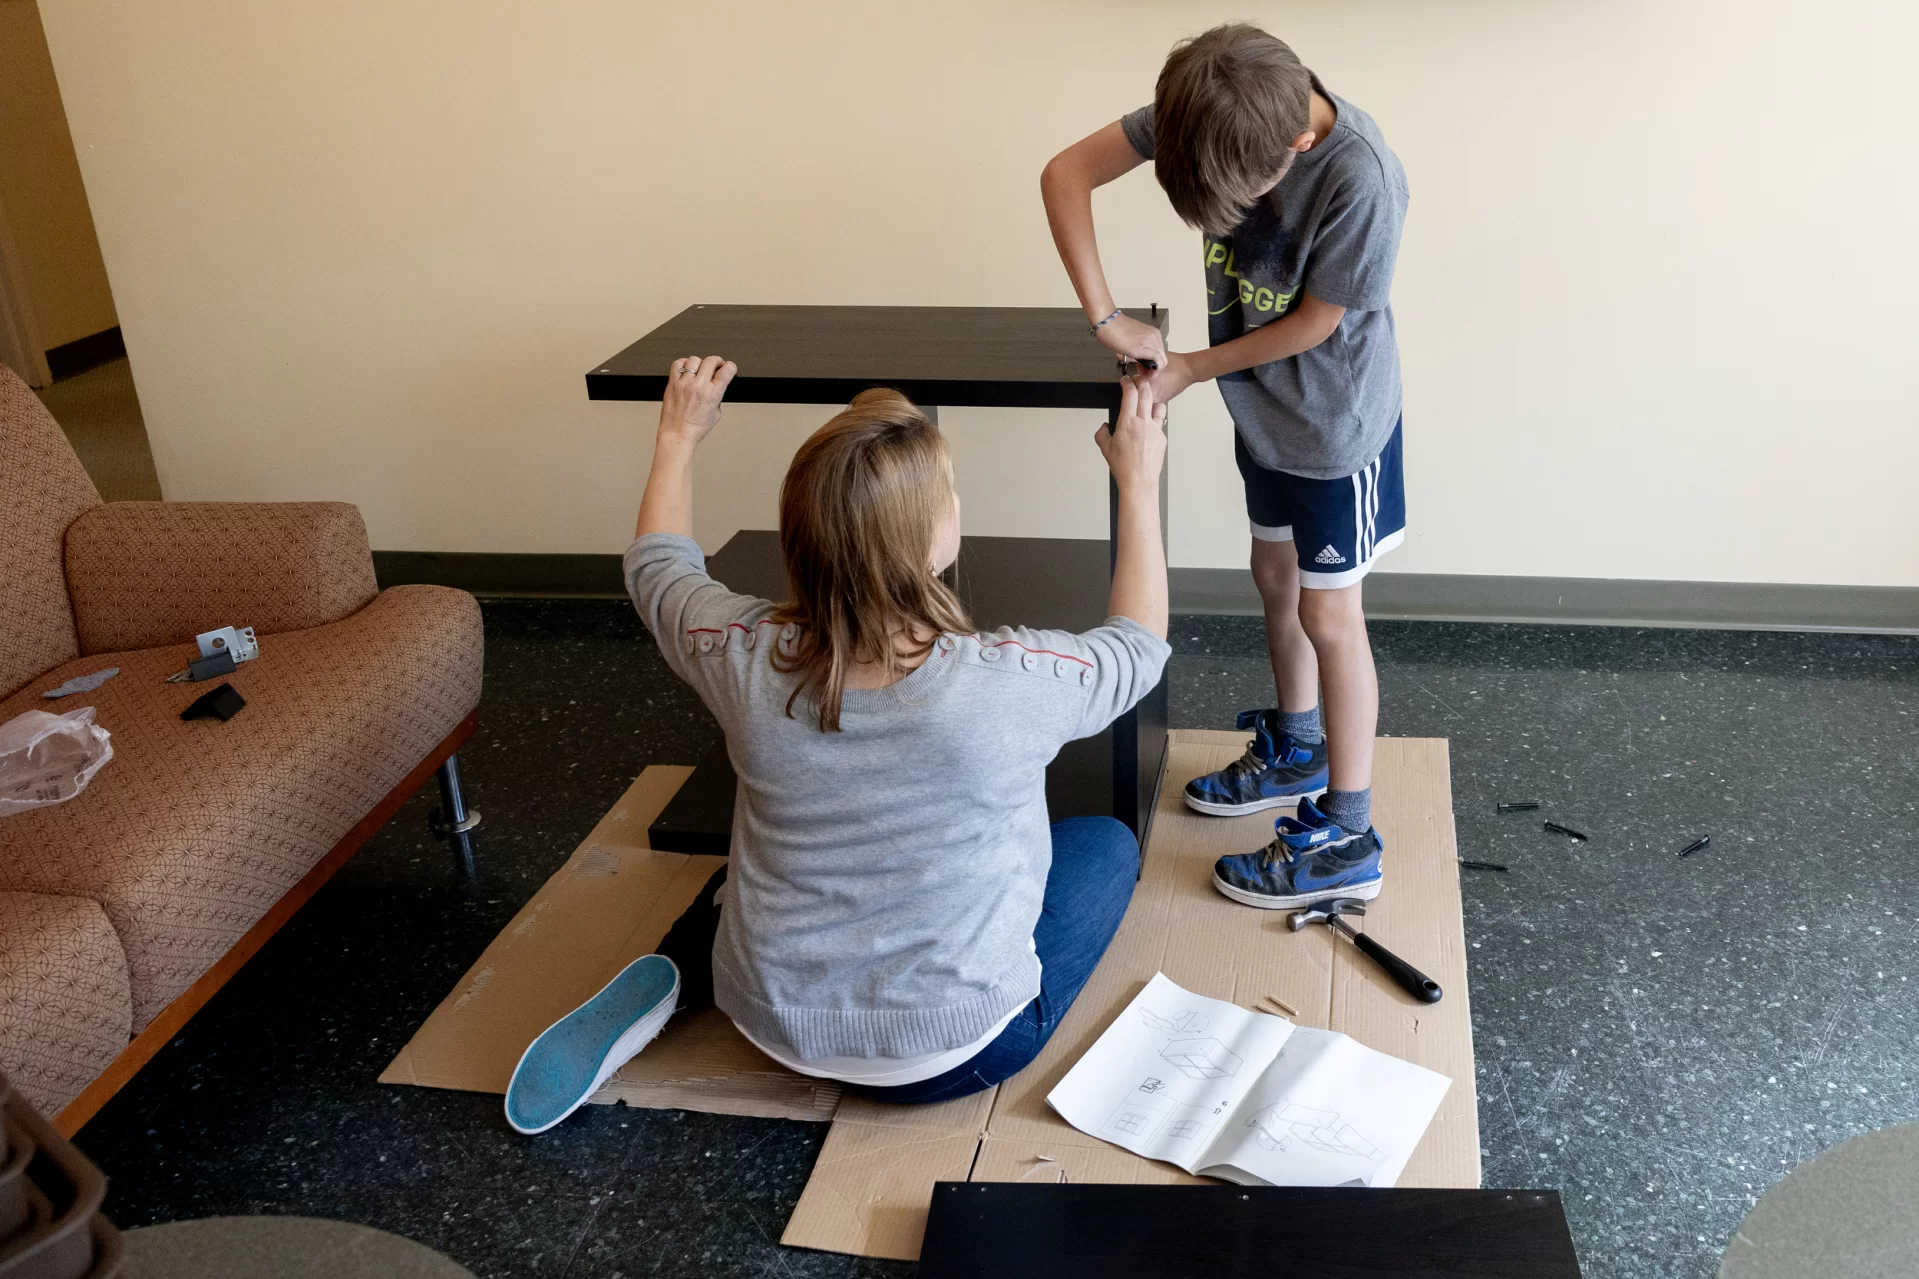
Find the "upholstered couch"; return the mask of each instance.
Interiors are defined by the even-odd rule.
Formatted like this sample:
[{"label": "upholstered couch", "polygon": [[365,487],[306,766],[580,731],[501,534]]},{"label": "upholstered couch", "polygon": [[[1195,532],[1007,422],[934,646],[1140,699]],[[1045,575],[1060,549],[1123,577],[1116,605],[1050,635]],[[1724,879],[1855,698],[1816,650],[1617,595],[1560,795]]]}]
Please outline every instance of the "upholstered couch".
[{"label": "upholstered couch", "polygon": [[[0,1072],[68,1134],[81,1125],[388,816],[437,770],[457,787],[457,767],[447,763],[472,726],[481,686],[482,638],[479,610],[471,595],[430,585],[379,590],[358,509],[342,503],[103,503],[55,422],[17,376],[0,366],[0,723],[30,708],[61,712],[93,705],[115,756],[72,801],[0,818]],[[218,683],[165,682],[197,655],[193,635],[225,624],[256,629],[261,655],[226,678],[248,703],[233,719],[181,721],[180,711]],[[97,691],[45,701],[43,691],[110,666],[121,671]]]}]

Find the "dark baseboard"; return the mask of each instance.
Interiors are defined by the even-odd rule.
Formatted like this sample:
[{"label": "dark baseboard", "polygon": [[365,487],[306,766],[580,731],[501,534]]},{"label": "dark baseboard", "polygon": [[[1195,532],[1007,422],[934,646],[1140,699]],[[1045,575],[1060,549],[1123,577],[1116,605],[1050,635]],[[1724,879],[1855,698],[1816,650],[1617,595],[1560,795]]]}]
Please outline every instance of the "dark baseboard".
[{"label": "dark baseboard", "polygon": [[[1376,619],[1919,634],[1919,588],[1470,575],[1377,573],[1365,579],[1366,615]],[[1249,569],[1176,568],[1170,571],[1173,612],[1258,615],[1261,611]]]},{"label": "dark baseboard", "polygon": [[[1919,634],[1919,588],[1391,573],[1380,572],[1365,580],[1366,613],[1376,619]],[[452,586],[486,597],[625,598],[620,555],[377,551],[372,554],[381,587],[424,582]],[[1170,574],[1173,613],[1255,615],[1261,611],[1248,569],[1173,568]]]},{"label": "dark baseboard", "polygon": [[501,597],[626,598],[619,554],[548,554],[373,551],[373,558],[380,587],[421,583],[454,586],[478,596]]},{"label": "dark baseboard", "polygon": [[81,373],[127,355],[121,328],[117,326],[47,350],[45,356],[51,376],[56,381]]}]

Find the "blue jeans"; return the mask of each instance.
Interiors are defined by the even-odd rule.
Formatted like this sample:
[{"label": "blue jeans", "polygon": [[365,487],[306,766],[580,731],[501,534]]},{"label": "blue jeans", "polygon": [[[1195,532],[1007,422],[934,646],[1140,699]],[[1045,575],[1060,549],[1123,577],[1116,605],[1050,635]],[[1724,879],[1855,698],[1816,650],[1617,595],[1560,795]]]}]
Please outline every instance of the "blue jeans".
[{"label": "blue jeans", "polygon": [[1109,945],[1129,905],[1141,864],[1137,840],[1127,826],[1111,817],[1078,817],[1052,823],[1052,861],[1044,892],[1042,910],[1032,936],[1042,968],[1041,991],[994,1040],[972,1058],[947,1072],[916,1083],[884,1087],[848,1085],[848,1090],[881,1101],[913,1105],[940,1102],[983,1091],[1011,1077],[1037,1057],[1084,986]]}]

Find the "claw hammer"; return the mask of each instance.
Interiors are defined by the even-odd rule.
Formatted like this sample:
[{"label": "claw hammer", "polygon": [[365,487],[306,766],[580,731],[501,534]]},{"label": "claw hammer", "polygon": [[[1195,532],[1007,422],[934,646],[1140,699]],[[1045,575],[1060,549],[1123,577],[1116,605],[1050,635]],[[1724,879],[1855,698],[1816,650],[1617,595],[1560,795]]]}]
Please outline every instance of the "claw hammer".
[{"label": "claw hammer", "polygon": [[1428,1004],[1440,1002],[1443,992],[1438,984],[1367,935],[1356,932],[1342,917],[1348,915],[1365,915],[1366,903],[1358,898],[1340,898],[1315,903],[1289,917],[1290,928],[1296,932],[1314,923],[1324,923],[1349,939],[1393,978],[1395,982],[1415,998]]}]

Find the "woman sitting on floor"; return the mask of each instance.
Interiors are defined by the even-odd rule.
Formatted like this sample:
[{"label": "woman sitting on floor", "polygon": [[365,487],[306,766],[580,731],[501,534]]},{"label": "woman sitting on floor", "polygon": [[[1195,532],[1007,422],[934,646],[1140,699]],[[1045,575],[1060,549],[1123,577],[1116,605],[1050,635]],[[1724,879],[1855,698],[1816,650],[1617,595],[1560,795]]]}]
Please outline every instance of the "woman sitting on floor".
[{"label": "woman sitting on floor", "polygon": [[1095,433],[1121,496],[1108,622],[1083,634],[1014,628],[979,634],[941,577],[959,553],[959,506],[945,442],[937,427],[897,391],[867,390],[798,449],[780,491],[780,545],[795,598],[784,605],[732,593],[709,577],[692,533],[692,455],[717,422],[735,365],[711,357],[677,360],[669,374],[652,466],[624,570],[631,597],[669,665],[696,690],[723,727],[738,785],[730,858],[658,947],[527,1048],[506,1095],[508,1122],[528,1134],[556,1125],[657,1034],[673,1011],[717,1004],[747,1038],[781,1064],[891,1102],[934,1103],[992,1087],[1035,1059],[1106,950],[1131,898],[1141,854],[1133,833],[1111,817],[1047,821],[1044,772],[1065,741],[1097,734],[1158,683],[1167,657],[1167,580],[1159,529],[1158,480],[1165,453],[1164,412],[1145,387],[1127,383],[1117,425]]}]

